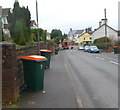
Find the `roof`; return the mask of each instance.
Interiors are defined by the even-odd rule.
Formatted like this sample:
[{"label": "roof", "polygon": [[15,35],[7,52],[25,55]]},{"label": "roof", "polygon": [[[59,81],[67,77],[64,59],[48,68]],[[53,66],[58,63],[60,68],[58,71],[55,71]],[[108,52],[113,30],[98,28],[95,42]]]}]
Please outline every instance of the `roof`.
[{"label": "roof", "polygon": [[111,29],[117,32],[118,31],[114,29],[106,24],[104,24],[102,25],[93,31],[92,34],[99,29],[105,25]]},{"label": "roof", "polygon": [[76,33],[74,34],[82,34],[84,30],[76,30]]},{"label": "roof", "polygon": [[71,32],[70,30],[68,34],[81,34],[85,31],[83,30],[72,30]]},{"label": "roof", "polygon": [[7,16],[9,11],[11,8],[3,8],[2,11],[2,16]]},{"label": "roof", "polygon": [[71,32],[70,30],[68,34],[75,34],[76,32],[76,30],[72,30]]},{"label": "roof", "polygon": [[36,20],[31,20],[30,23],[31,21],[30,26],[36,26],[37,25],[35,21]]},{"label": "roof", "polygon": [[84,33],[79,36],[78,37],[78,38],[82,36],[87,33],[87,34],[91,35],[92,34],[86,32]]}]

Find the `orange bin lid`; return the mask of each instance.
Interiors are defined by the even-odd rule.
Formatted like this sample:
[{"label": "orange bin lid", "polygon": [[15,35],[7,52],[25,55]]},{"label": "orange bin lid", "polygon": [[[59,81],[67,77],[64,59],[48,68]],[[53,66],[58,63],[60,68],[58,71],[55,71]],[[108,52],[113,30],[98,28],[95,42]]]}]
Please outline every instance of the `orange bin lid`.
[{"label": "orange bin lid", "polygon": [[46,57],[38,55],[30,55],[32,56],[27,56],[20,57],[18,58],[22,59],[35,60],[46,60]]},{"label": "orange bin lid", "polygon": [[52,52],[52,50],[48,50],[42,49],[39,51],[46,52]]}]

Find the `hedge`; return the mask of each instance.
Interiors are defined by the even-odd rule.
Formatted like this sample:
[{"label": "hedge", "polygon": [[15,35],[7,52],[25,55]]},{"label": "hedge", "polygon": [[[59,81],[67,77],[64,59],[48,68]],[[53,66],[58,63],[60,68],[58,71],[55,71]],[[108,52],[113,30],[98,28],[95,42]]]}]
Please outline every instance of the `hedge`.
[{"label": "hedge", "polygon": [[96,45],[99,49],[103,49],[103,50],[107,48],[107,50],[109,46],[113,46],[112,42],[108,42],[104,43],[97,43],[93,45]]},{"label": "hedge", "polygon": [[93,43],[93,44],[102,43],[111,42],[111,40],[107,37],[100,37],[102,38],[95,39]]}]

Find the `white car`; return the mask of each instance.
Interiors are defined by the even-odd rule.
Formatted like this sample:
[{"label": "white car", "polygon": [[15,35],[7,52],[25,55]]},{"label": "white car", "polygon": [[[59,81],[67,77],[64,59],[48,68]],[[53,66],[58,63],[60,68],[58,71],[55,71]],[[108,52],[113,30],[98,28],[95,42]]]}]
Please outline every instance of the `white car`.
[{"label": "white car", "polygon": [[83,46],[79,46],[78,49],[79,50],[84,50],[84,47]]},{"label": "white car", "polygon": [[90,46],[85,46],[84,49],[85,52],[88,52],[90,48]]}]

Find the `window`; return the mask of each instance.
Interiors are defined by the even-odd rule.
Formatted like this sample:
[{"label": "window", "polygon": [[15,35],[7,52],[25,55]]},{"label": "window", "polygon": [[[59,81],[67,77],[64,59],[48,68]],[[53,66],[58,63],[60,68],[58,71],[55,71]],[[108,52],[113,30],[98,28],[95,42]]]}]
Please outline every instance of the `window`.
[{"label": "window", "polygon": [[85,41],[85,38],[84,39]]},{"label": "window", "polygon": [[92,40],[92,37],[90,37],[90,40]]}]

